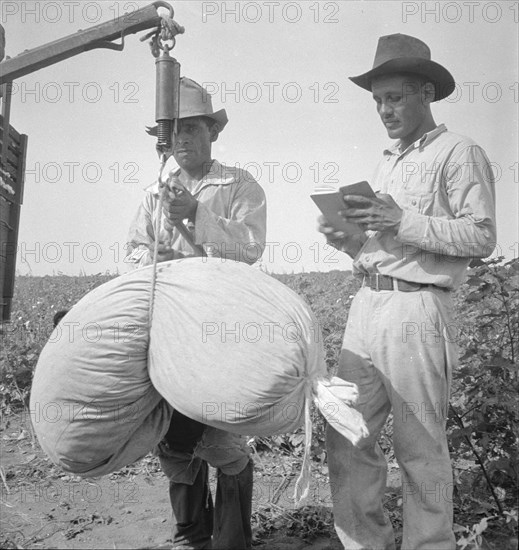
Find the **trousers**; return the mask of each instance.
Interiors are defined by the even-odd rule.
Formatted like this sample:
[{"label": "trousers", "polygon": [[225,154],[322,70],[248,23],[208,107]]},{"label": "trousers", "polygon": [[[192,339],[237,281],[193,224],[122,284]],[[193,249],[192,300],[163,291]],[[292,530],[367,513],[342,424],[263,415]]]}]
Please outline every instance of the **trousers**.
[{"label": "trousers", "polygon": [[387,465],[377,440],[389,414],[393,411],[393,444],[402,479],[403,525],[402,550],[455,550],[456,544],[453,529],[453,480],[445,428],[451,382],[451,372],[457,361],[456,331],[452,322],[450,292],[432,288],[414,292],[378,291],[363,286],[354,298],[349,315],[340,356],[338,376],[359,386],[359,398],[356,408],[364,415],[370,434],[355,447],[329,425],[326,433],[330,480],[336,530],[346,550],[395,550],[393,528],[384,513],[382,502],[386,486]]},{"label": "trousers", "polygon": [[[245,550],[251,547],[252,537],[250,522],[252,502],[253,467],[248,448],[243,437],[207,426],[174,411],[168,432],[158,447],[157,452],[163,470],[169,480],[169,492],[173,518],[173,549],[184,549]],[[217,481],[216,500],[214,505],[208,482],[208,464],[217,468]]]}]

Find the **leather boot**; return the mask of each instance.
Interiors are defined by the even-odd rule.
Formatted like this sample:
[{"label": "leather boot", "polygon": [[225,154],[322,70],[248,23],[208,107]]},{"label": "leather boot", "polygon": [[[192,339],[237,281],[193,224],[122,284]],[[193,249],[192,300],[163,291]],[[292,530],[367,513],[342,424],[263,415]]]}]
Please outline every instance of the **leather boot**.
[{"label": "leather boot", "polygon": [[253,463],[250,459],[247,465],[238,475],[225,475],[218,468],[217,477],[217,487],[214,518],[213,550],[251,550],[252,540],[251,520],[253,481]]},{"label": "leather boot", "polygon": [[173,515],[173,549],[211,549],[211,536],[213,528],[213,504],[208,482],[208,467],[206,462],[202,462],[200,469],[192,485],[174,482],[170,481],[169,492]]}]

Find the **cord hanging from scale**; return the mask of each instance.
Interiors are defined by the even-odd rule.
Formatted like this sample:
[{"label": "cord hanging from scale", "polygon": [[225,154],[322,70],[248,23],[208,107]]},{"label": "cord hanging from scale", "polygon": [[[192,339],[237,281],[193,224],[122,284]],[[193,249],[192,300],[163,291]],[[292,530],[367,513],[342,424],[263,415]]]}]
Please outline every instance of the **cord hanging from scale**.
[{"label": "cord hanging from scale", "polygon": [[[161,15],[160,25],[151,32],[142,37],[141,42],[150,39],[151,54],[155,57],[156,71],[156,100],[155,119],[157,123],[157,148],[160,152],[160,166],[158,179],[159,185],[159,196],[158,215],[155,220],[154,232],[155,238],[154,242],[152,272],[149,309],[150,327],[153,313],[157,272],[159,237],[161,228],[162,210],[168,188],[168,182],[164,180],[163,173],[172,148],[172,134],[177,132],[177,125],[179,114],[180,88],[180,64],[168,54],[174,47],[176,42],[175,35],[184,33],[184,28],[173,19],[174,13],[173,8],[165,2],[159,0],[153,4],[158,8],[163,7],[168,8],[169,13],[168,17]],[[198,256],[206,256],[204,249],[196,244],[192,234],[183,223],[179,222],[174,226]],[[171,244],[171,231],[169,231],[169,241]]]}]

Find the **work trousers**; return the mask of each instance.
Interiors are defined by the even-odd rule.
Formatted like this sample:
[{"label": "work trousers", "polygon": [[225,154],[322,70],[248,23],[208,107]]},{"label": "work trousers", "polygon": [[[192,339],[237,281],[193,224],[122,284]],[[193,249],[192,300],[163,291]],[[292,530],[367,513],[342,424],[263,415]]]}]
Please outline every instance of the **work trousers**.
[{"label": "work trousers", "polygon": [[338,376],[359,386],[359,399],[356,407],[364,416],[370,435],[355,446],[331,427],[326,428],[330,480],[336,529],[345,550],[394,550],[395,544],[392,527],[383,510],[382,502],[386,486],[387,465],[377,440],[391,409],[393,413],[393,443],[402,478],[403,524],[402,550],[455,550],[456,545],[453,530],[453,480],[445,429],[451,381],[451,372],[457,361],[456,331],[451,316],[451,298],[449,292],[429,287],[414,292],[378,291],[363,286],[352,302],[341,352]]},{"label": "work trousers", "polygon": [[[251,529],[250,524],[252,493],[252,463],[250,459],[248,447],[242,437],[204,425],[174,411],[168,432],[158,447],[157,452],[163,470],[169,481],[170,500],[173,513],[173,548],[184,549],[244,550],[251,547]],[[217,489],[214,515],[212,498],[208,483],[208,464],[217,468]]]}]

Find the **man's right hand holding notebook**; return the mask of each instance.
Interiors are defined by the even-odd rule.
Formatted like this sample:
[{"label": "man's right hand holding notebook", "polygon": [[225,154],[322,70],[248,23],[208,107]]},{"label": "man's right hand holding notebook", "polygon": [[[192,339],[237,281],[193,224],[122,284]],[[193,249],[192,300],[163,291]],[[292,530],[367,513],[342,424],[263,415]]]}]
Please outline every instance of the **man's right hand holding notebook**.
[{"label": "man's right hand holding notebook", "polygon": [[400,224],[403,211],[395,202],[391,195],[378,193],[376,197],[372,198],[356,195],[343,195],[343,200],[345,204],[345,208],[339,212],[341,216],[349,222],[358,223],[364,230],[377,231],[391,231],[397,234]]}]

